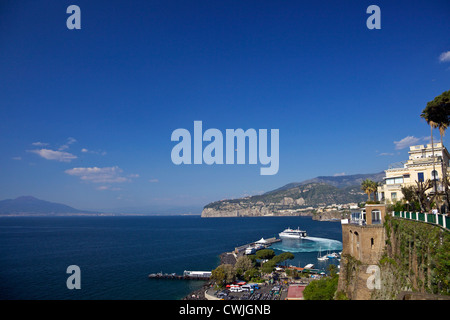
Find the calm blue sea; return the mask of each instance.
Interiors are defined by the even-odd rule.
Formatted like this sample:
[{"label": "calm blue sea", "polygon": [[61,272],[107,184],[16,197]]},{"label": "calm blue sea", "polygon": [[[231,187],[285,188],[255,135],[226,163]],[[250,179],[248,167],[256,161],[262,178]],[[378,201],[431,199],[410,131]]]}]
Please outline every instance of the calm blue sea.
[{"label": "calm blue sea", "polygon": [[[191,291],[201,286],[201,281],[162,280],[149,279],[147,274],[159,272],[181,273],[185,270],[213,270],[219,263],[219,255],[226,251],[232,251],[234,247],[265,238],[276,236],[287,227],[299,227],[308,232],[311,240],[281,242],[273,246],[276,252],[289,251],[295,253],[295,259],[289,263],[300,267],[313,262],[317,267],[325,269],[328,263],[339,263],[334,259],[319,263],[317,257],[319,249],[324,253],[328,250],[340,252],[342,235],[340,222],[315,222],[309,217],[212,218],[202,218],[198,216],[121,216],[117,217],[8,217],[0,218],[0,299],[137,299],[168,300],[181,299]],[[66,286],[67,275],[66,270],[69,265],[78,265],[81,270],[81,290],[69,290]]]}]

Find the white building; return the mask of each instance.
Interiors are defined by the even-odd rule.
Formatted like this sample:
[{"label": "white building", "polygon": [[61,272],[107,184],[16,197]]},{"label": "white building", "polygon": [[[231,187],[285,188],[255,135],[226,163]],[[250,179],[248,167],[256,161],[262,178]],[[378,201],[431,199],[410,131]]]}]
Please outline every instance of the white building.
[{"label": "white building", "polygon": [[[417,186],[416,181],[423,182],[429,179],[436,182],[436,189],[438,192],[442,190],[442,182],[443,172],[446,173],[449,169],[449,160],[450,156],[446,148],[440,143],[434,143],[434,149],[431,144],[411,146],[409,152],[409,159],[406,161],[390,165],[389,169],[385,170],[386,176],[382,184],[377,189],[379,200],[388,203],[394,203],[402,199],[403,195],[401,191],[401,187],[412,186]],[[427,192],[434,192],[434,187]]]}]

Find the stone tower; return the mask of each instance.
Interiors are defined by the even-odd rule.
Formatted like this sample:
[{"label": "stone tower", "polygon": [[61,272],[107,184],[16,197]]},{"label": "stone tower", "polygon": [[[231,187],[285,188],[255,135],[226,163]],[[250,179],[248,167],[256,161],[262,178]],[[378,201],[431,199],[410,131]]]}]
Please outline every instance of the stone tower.
[{"label": "stone tower", "polygon": [[370,299],[373,290],[379,289],[379,269],[377,264],[380,259],[384,249],[385,243],[385,230],[383,225],[386,213],[386,205],[382,204],[369,204],[361,212],[353,213],[351,219],[346,219],[342,220],[342,232],[343,246],[338,291],[342,291],[346,293],[349,298],[355,300],[363,300]]}]

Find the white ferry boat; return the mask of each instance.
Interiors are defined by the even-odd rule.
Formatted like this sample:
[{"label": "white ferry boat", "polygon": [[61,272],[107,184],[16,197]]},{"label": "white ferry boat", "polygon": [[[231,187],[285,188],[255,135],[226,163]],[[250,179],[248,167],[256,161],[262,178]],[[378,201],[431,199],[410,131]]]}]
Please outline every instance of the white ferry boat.
[{"label": "white ferry boat", "polygon": [[279,237],[282,239],[300,239],[308,237],[306,231],[300,230],[299,228],[295,229],[288,228],[283,231],[284,232],[279,233]]}]

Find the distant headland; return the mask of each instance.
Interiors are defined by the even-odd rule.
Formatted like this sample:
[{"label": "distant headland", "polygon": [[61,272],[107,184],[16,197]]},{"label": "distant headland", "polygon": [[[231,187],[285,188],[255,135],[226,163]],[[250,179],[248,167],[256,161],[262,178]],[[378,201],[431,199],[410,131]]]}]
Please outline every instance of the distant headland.
[{"label": "distant headland", "polygon": [[243,217],[266,216],[312,216],[319,220],[327,220],[340,219],[342,212],[346,210],[357,209],[359,204],[365,201],[367,196],[361,189],[361,182],[366,179],[370,179],[374,181],[382,181],[385,174],[384,172],[369,174],[360,174],[336,176],[321,176],[301,182],[290,183],[284,186],[260,195],[251,196],[237,199],[226,199],[210,203],[205,206],[202,212],[202,217]]},{"label": "distant headland", "polygon": [[56,203],[38,199],[32,196],[23,196],[13,199],[8,199],[0,201],[0,216],[56,216],[79,215],[104,215],[103,213],[99,212],[80,210],[61,203]]}]

